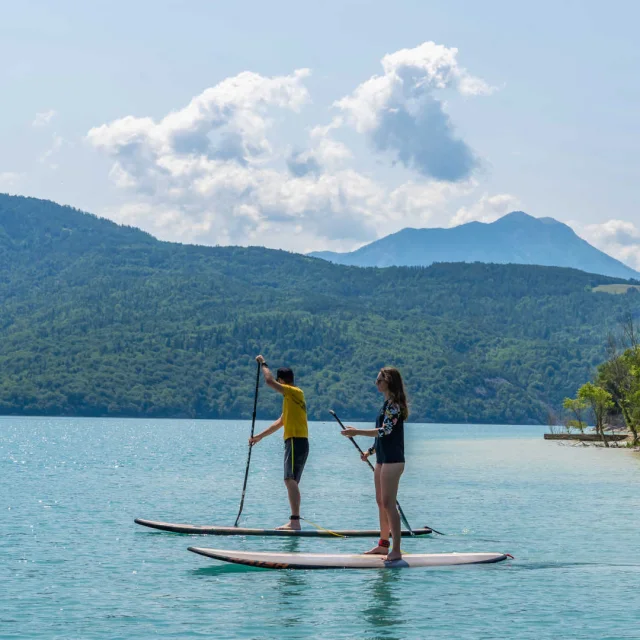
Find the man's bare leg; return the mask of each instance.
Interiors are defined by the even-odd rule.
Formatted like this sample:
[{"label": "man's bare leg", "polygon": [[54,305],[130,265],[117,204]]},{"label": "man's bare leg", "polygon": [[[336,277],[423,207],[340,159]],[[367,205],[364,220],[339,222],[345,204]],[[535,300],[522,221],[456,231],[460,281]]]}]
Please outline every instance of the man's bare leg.
[{"label": "man's bare leg", "polygon": [[286,478],[285,483],[288,493],[289,502],[290,502],[291,515],[298,516],[298,519],[292,519],[287,523],[277,528],[277,530],[300,530],[301,528],[299,517],[300,515],[300,509],[301,497],[298,484],[294,478]]}]

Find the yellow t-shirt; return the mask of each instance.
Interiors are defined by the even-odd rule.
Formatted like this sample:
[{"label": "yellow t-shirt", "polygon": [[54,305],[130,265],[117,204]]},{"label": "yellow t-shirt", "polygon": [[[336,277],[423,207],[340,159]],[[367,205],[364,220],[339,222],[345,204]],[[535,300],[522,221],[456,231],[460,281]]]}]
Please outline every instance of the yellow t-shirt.
[{"label": "yellow t-shirt", "polygon": [[294,386],[283,384],[283,408],[282,412],[284,428],[284,440],[293,437],[301,437],[308,438],[308,430],[306,406],[304,394],[302,390]]}]

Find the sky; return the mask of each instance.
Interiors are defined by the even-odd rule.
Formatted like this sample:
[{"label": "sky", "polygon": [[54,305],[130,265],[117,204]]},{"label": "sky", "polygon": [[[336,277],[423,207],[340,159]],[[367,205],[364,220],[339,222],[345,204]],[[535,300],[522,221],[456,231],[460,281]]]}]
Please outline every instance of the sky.
[{"label": "sky", "polygon": [[259,245],[301,252],[326,249],[348,251],[406,227],[447,227],[475,220],[490,222],[514,209],[566,222],[583,238],[634,268],[640,269],[640,125],[640,46],[636,28],[640,21],[640,3],[629,0],[542,0],[532,3],[497,0],[430,0],[289,2],[169,0],[0,1],[0,191],[45,198],[144,229],[164,240],[211,245]]}]

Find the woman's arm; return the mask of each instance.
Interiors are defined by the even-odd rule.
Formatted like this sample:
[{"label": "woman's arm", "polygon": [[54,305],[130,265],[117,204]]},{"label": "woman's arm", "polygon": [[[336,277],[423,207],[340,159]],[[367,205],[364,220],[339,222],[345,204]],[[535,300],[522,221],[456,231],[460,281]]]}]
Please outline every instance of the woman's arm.
[{"label": "woman's arm", "polygon": [[383,437],[390,434],[397,423],[401,415],[400,407],[396,404],[388,404],[384,412],[383,420],[381,426],[376,431],[376,435],[379,437]]},{"label": "woman's arm", "polygon": [[361,436],[370,437],[384,437],[390,434],[400,418],[401,412],[400,407],[396,404],[389,404],[386,408],[381,426],[379,428],[371,429],[358,429],[348,426],[340,433],[347,437]]},{"label": "woman's arm", "polygon": [[357,429],[348,425],[342,432],[341,430],[342,435],[348,437],[360,436],[371,437],[375,437],[379,435],[377,429]]}]

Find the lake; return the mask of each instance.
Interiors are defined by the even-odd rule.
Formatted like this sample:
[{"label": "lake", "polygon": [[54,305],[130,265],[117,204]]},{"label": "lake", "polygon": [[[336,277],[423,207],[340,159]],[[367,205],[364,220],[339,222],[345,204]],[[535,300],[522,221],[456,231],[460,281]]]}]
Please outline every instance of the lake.
[{"label": "lake", "polygon": [[[543,441],[544,426],[406,425],[407,466],[398,497],[412,526],[430,525],[449,535],[403,540],[404,552],[506,552],[516,556],[514,561],[493,565],[407,570],[331,571],[270,571],[218,563],[186,551],[189,545],[255,550],[359,552],[373,545],[370,539],[296,539],[186,536],[147,530],[132,523],[135,517],[199,524],[233,525],[241,497],[250,421],[134,420],[0,417],[0,505],[5,515],[0,524],[0,637],[5,638],[319,638],[382,638],[640,638],[640,455],[627,450],[578,447]],[[377,528],[372,474],[334,422],[310,423],[311,453],[301,484],[303,516],[327,528]],[[285,523],[289,512],[282,477],[282,438],[277,433],[254,447],[242,525],[269,528]]]}]

